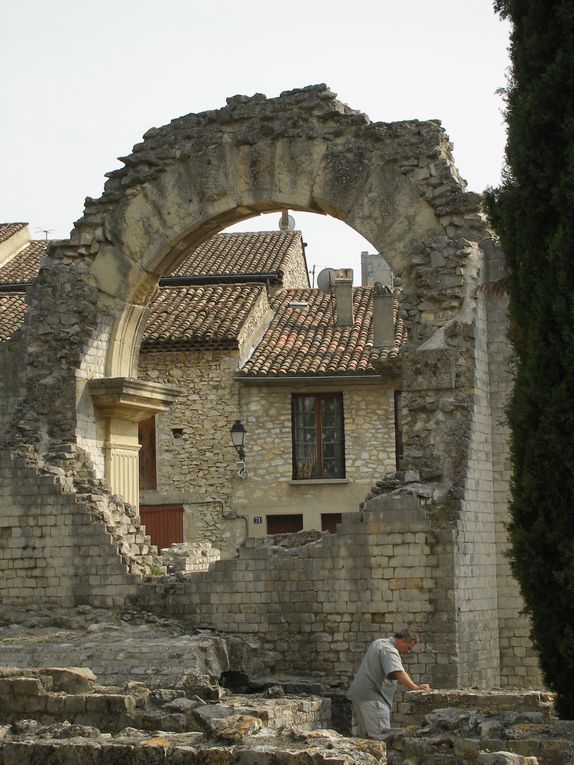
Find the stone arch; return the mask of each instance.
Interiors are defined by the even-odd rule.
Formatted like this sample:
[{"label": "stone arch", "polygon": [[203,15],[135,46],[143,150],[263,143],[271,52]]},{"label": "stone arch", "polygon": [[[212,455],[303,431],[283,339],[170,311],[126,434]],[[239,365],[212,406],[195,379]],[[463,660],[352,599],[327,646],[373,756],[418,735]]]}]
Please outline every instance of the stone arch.
[{"label": "stone arch", "polygon": [[[367,118],[337,103],[329,92],[316,89],[287,95],[271,101],[258,98],[234,101],[213,116],[193,115],[161,129],[149,131],[130,157],[123,158],[127,167],[112,174],[100,202],[113,203],[112,211],[105,210],[102,216],[104,239],[90,268],[102,292],[127,304],[114,325],[106,369],[110,375],[133,373],[134,357],[130,350],[136,345],[142,317],[136,307],[146,303],[158,280],[188,250],[229,224],[263,213],[287,208],[330,215],[347,223],[383,252],[395,273],[404,275],[408,285],[411,253],[420,242],[444,232],[433,209],[405,171],[405,167],[419,167],[420,156],[408,157],[406,166],[395,160],[397,136],[388,136],[382,125],[374,131]],[[330,117],[310,112],[308,101],[321,94],[330,98],[317,100]],[[426,126],[436,145],[445,140],[439,127],[431,123]],[[301,108],[297,127],[293,127],[294,112],[290,106],[293,101]],[[423,133],[418,123],[403,125],[404,132]],[[282,118],[289,128],[283,133],[280,128]],[[268,134],[271,117],[274,132]]]},{"label": "stone arch", "polygon": [[[457,665],[465,668],[462,685],[475,684],[474,668],[484,668],[484,681],[497,685],[498,659],[497,631],[491,628],[497,612],[494,550],[491,373],[499,374],[488,356],[487,342],[494,320],[503,325],[503,312],[489,317],[484,290],[479,290],[484,266],[497,266],[477,194],[469,193],[455,170],[447,137],[438,122],[371,123],[366,116],[341,104],[325,86],[314,86],[269,99],[262,96],[230,98],[223,109],[182,117],[163,127],[150,130],[110,177],[99,200],[89,199],[68,240],[54,243],[29,295],[26,335],[26,389],[5,441],[27,457],[40,457],[39,474],[30,477],[31,465],[3,454],[3,513],[15,529],[22,513],[46,514],[52,551],[54,523],[69,536],[69,557],[60,561],[62,581],[77,563],[77,592],[64,595],[72,600],[89,597],[112,603],[117,596],[115,578],[92,585],[90,565],[84,563],[86,547],[95,560],[112,542],[106,537],[117,504],[118,528],[131,528],[131,517],[101,481],[105,461],[95,445],[107,436],[97,430],[112,419],[120,432],[140,414],[154,395],[158,406],[168,404],[170,392],[153,390],[133,378],[146,308],[163,273],[176,264],[185,251],[233,222],[282,207],[331,215],[348,223],[380,250],[404,284],[403,308],[410,333],[408,346],[401,354],[405,454],[411,482],[394,493],[398,479],[391,481],[392,494],[373,497],[372,502],[409,534],[418,515],[432,526],[426,540],[431,576],[416,584],[429,593],[427,631],[437,646],[456,646],[459,661],[439,661],[436,683],[449,680]],[[132,561],[129,548],[122,563],[114,552],[108,570],[131,592],[131,577],[149,569],[151,561]],[[491,636],[476,654],[475,645],[478,634]],[[19,535],[11,544],[19,556]],[[20,589],[14,585],[11,597],[20,597]]]},{"label": "stone arch", "polygon": [[[140,338],[148,305],[161,275],[177,263],[185,251],[230,224],[261,213],[287,208],[331,215],[353,227],[381,251],[406,288],[405,310],[411,329],[411,347],[444,353],[437,361],[447,382],[455,373],[443,331],[450,325],[449,339],[456,333],[456,318],[471,322],[475,304],[471,287],[477,278],[480,255],[478,243],[487,236],[476,195],[467,193],[453,165],[448,139],[438,122],[371,123],[369,118],[339,102],[325,86],[312,86],[273,98],[235,96],[220,110],[184,116],[163,127],[150,129],[129,156],[120,159],[125,166],[110,173],[101,198],[86,200],[84,213],[67,240],[53,244],[33,291],[28,326],[28,377],[26,399],[20,411],[15,440],[32,439],[46,453],[57,443],[78,443],[88,449],[95,442],[97,425],[89,384],[92,379],[134,378]],[[415,363],[409,374],[418,390],[426,385]],[[437,289],[449,292],[446,304],[436,300]],[[448,457],[442,466],[454,476]]]}]

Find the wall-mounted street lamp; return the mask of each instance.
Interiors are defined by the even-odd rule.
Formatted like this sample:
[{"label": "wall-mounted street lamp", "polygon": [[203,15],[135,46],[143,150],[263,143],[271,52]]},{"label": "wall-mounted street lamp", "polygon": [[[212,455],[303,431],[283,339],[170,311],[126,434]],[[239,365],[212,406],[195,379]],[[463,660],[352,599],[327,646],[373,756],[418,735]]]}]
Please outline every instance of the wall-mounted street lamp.
[{"label": "wall-mounted street lamp", "polygon": [[238,476],[243,479],[247,477],[247,470],[245,464],[245,460],[244,443],[246,432],[245,428],[239,420],[236,420],[230,431],[232,443],[238,454],[239,460],[236,464],[237,472]]}]

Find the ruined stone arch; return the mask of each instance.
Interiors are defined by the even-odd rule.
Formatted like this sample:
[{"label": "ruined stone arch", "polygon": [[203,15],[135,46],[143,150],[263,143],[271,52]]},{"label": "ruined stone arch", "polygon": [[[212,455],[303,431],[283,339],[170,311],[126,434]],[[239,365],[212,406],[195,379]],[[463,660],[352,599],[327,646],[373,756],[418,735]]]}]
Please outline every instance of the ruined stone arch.
[{"label": "ruined stone arch", "polygon": [[[447,137],[438,122],[371,123],[368,117],[340,103],[325,86],[312,86],[273,98],[235,96],[220,110],[184,116],[161,128],[149,130],[130,155],[121,159],[125,167],[111,172],[100,199],[87,198],[83,217],[76,223],[69,240],[54,243],[32,293],[28,324],[28,372],[26,396],[18,415],[17,440],[31,435],[40,450],[49,451],[53,443],[78,443],[89,450],[96,437],[96,418],[88,384],[95,379],[134,378],[147,306],[162,275],[177,263],[187,250],[232,223],[266,212],[287,208],[328,214],[348,223],[383,253],[392,270],[402,278],[412,346],[444,347],[443,327],[459,316],[471,322],[473,300],[469,286],[478,273],[478,244],[486,235],[476,194],[467,193],[454,167]],[[451,293],[446,309],[434,310],[439,264],[442,278],[451,276]]]},{"label": "ruined stone arch", "polygon": [[[103,293],[126,303],[114,326],[106,367],[107,375],[135,374],[133,352],[141,322],[138,307],[147,303],[159,277],[175,265],[187,250],[228,225],[259,214],[288,208],[330,215],[346,222],[382,251],[394,271],[407,277],[412,249],[427,238],[444,232],[432,208],[405,172],[405,167],[419,167],[420,156],[397,159],[394,135],[390,140],[383,126],[374,131],[367,118],[339,104],[327,90],[300,91],[271,101],[259,98],[233,100],[220,112],[184,117],[163,128],[147,132],[144,142],[135,147],[123,170],[112,173],[100,202],[108,201],[102,216],[104,239],[90,269]],[[442,130],[430,123],[433,138],[440,143]],[[85,219],[75,229],[81,233],[86,226]],[[422,132],[418,122],[413,132]]]},{"label": "ruined stone arch", "polygon": [[[339,102],[325,86],[313,86],[274,98],[236,96],[220,110],[182,117],[161,128],[148,131],[119,170],[112,172],[100,199],[89,199],[68,240],[53,243],[27,299],[25,387],[4,438],[2,509],[6,529],[18,529],[9,546],[12,554],[22,556],[20,528],[44,524],[45,559],[61,580],[54,585],[41,573],[23,573],[13,585],[0,579],[9,598],[22,598],[22,582],[30,594],[42,584],[41,597],[68,602],[121,603],[134,592],[135,578],[151,569],[140,550],[118,554],[108,536],[115,517],[120,533],[133,518],[101,479],[105,474],[101,451],[102,423],[114,421],[119,433],[127,421],[131,427],[153,394],[167,407],[170,391],[150,391],[151,384],[134,379],[144,314],[160,279],[189,248],[232,223],[268,211],[287,208],[333,215],[355,229],[381,251],[404,285],[402,306],[410,338],[400,357],[406,471],[391,482],[390,490],[369,500],[382,515],[381,534],[388,532],[386,513],[411,546],[414,527],[424,536],[429,575],[413,582],[413,590],[424,594],[425,630],[445,658],[437,663],[434,683],[498,683],[500,651],[492,620],[499,611],[497,585],[505,598],[510,572],[498,574],[496,523],[501,530],[505,516],[504,480],[505,445],[504,433],[498,432],[505,390],[505,305],[488,305],[488,291],[478,289],[485,280],[499,278],[503,263],[480,209],[480,196],[467,192],[455,168],[448,139],[438,122],[375,123]],[[500,636],[510,644],[515,639],[516,608],[512,604],[500,618]],[[476,653],[476,635],[488,636]],[[104,560],[110,577],[98,577]],[[11,571],[12,558],[4,557],[4,568]],[[56,562],[53,550],[67,550]],[[357,520],[361,534],[369,527]]]}]

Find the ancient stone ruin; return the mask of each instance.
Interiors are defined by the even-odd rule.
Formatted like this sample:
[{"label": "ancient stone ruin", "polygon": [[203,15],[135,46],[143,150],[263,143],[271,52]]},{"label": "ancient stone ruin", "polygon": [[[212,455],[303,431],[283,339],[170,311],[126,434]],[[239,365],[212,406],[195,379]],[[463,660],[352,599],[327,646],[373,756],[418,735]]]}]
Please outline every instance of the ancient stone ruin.
[{"label": "ancient stone ruin", "polygon": [[[439,122],[375,123],[343,104],[322,84],[284,93],[277,98],[235,96],[222,109],[180,117],[164,127],[149,130],[108,179],[100,199],[89,199],[68,240],[53,242],[29,291],[25,327],[0,348],[2,362],[11,372],[2,386],[2,451],[0,455],[0,596],[6,608],[36,603],[56,608],[132,609],[180,620],[187,630],[208,629],[236,635],[259,654],[261,673],[322,673],[343,689],[370,639],[409,623],[420,635],[420,648],[409,669],[440,689],[541,686],[518,591],[505,558],[508,479],[507,433],[502,414],[510,377],[504,296],[488,287],[502,275],[503,258],[480,210],[480,196],[467,190],[454,165],[449,141]],[[402,285],[401,313],[409,335],[399,357],[379,367],[401,392],[404,455],[398,472],[373,476],[373,489],[359,511],[346,514],[335,535],[247,540],[236,558],[211,562],[205,571],[178,563],[171,575],[144,533],[137,509],[138,420],[168,408],[177,392],[170,386],[136,378],[138,353],[149,304],[161,277],[192,248],[230,224],[271,210],[313,211],[343,220],[381,251]],[[6,671],[1,680],[11,698],[31,698],[12,707],[51,725],[69,724],[84,726],[119,703],[126,726],[138,727],[149,710],[139,695],[79,703],[78,719],[69,720],[74,703],[51,698],[61,691],[56,672],[31,671],[25,674]],[[336,762],[382,762],[382,751],[349,747]],[[146,743],[169,761],[188,762],[175,743]],[[194,708],[182,703],[175,712],[187,720]],[[325,724],[320,702],[310,726]],[[236,723],[243,732],[258,730],[259,723]],[[218,763],[250,761],[221,754]],[[30,731],[44,737],[38,726],[16,732],[25,738]],[[16,657],[6,664],[24,666]]]}]

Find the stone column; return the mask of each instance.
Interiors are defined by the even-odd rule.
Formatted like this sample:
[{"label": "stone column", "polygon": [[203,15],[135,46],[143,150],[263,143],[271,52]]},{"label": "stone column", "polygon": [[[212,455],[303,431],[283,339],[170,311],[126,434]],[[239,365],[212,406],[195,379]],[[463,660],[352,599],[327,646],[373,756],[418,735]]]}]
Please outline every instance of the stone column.
[{"label": "stone column", "polygon": [[177,388],[156,383],[123,377],[117,378],[104,378],[91,381],[89,385],[97,417],[103,425],[103,446],[105,458],[105,477],[112,492],[121,496],[128,502],[137,507],[139,503],[139,455],[138,423],[159,412],[167,411],[179,393]]}]

